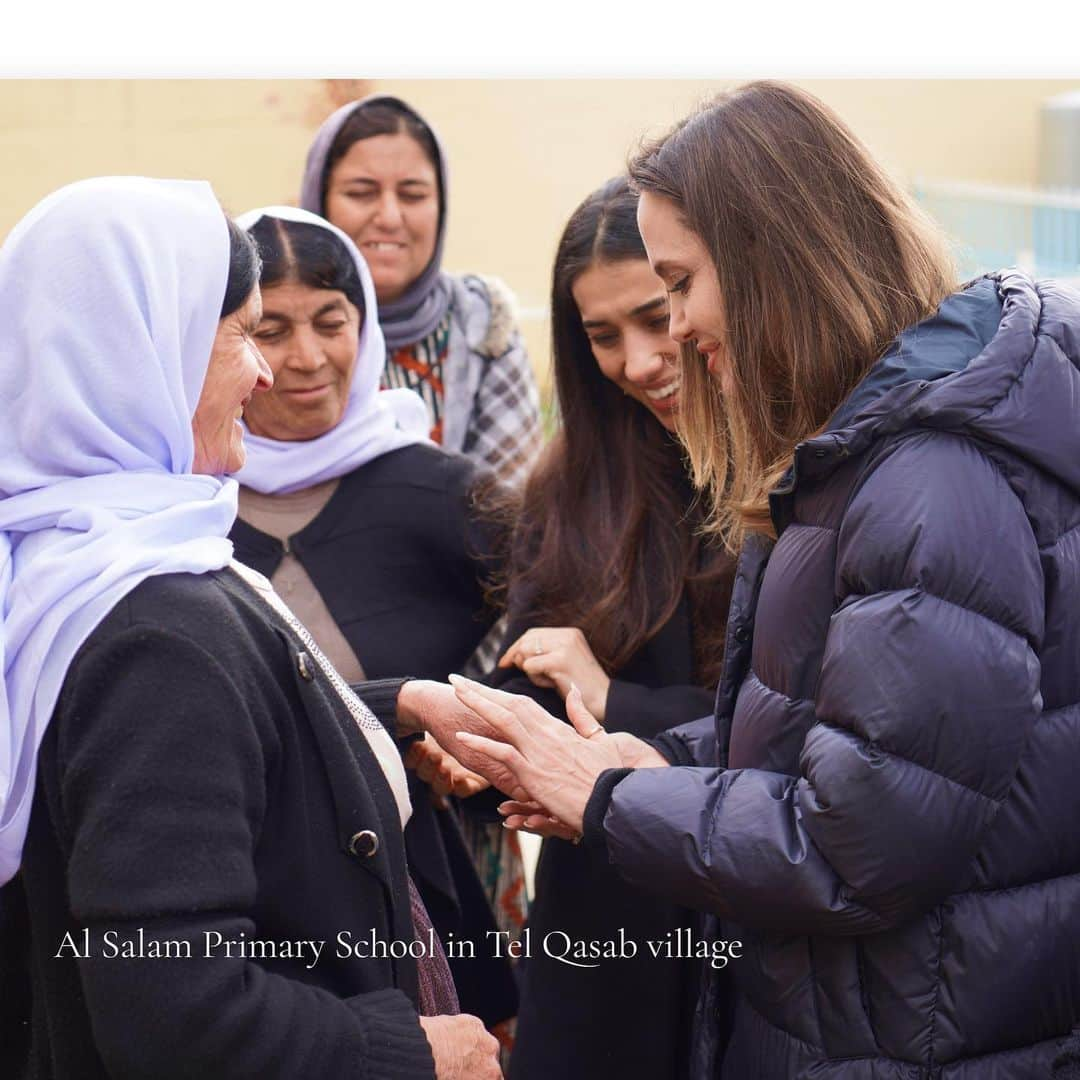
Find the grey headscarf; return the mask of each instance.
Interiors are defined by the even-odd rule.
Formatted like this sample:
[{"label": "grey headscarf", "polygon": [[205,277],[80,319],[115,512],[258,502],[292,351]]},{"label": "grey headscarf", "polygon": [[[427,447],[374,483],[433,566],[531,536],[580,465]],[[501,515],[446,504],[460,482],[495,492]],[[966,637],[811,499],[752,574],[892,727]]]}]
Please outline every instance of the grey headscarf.
[{"label": "grey headscarf", "polygon": [[390,353],[413,344],[433,332],[445,315],[450,303],[451,291],[448,276],[441,271],[441,263],[445,237],[448,194],[448,169],[444,147],[431,126],[409,105],[394,95],[372,95],[339,108],[321,126],[308,152],[301,188],[300,202],[303,208],[324,217],[323,184],[326,161],[337,135],[350,116],[357,110],[376,103],[394,104],[411,114],[430,132],[438,153],[438,176],[440,188],[440,215],[435,250],[426,268],[398,299],[378,306],[378,318]]}]

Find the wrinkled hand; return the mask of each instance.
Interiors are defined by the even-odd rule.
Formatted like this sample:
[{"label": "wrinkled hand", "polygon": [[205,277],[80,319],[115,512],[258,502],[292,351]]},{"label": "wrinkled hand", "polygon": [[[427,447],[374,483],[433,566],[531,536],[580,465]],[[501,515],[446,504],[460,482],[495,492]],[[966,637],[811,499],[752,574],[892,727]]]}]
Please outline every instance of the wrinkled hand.
[{"label": "wrinkled hand", "polygon": [[556,689],[565,700],[572,684],[577,686],[590,713],[602,724],[605,716],[607,696],[611,680],[596,659],[582,630],[570,627],[532,627],[509,646],[498,663],[499,668],[519,667],[536,686]]},{"label": "wrinkled hand", "polygon": [[609,738],[616,747],[620,757],[622,768],[647,768],[670,767],[670,762],[650,744],[627,732],[616,732],[610,734]]},{"label": "wrinkled hand", "polygon": [[470,748],[457,739],[457,731],[467,731],[498,738],[498,731],[460,701],[452,686],[428,680],[411,680],[403,685],[399,693],[397,707],[398,730],[402,734],[425,731],[463,767],[480,775],[511,798],[528,798],[527,793],[519,787],[511,772],[489,757]]},{"label": "wrinkled hand", "polygon": [[510,793],[516,802],[537,802],[553,817],[580,836],[585,808],[600,772],[623,765],[618,748],[585,707],[577,687],[572,687],[567,697],[567,712],[572,728],[553,717],[531,699],[495,690],[456,675],[450,678],[463,705],[486,721],[494,731],[494,738],[471,731],[459,732],[458,740],[489,761],[472,766],[484,776],[499,764],[512,775],[515,787],[526,794]]},{"label": "wrinkled hand", "polygon": [[489,782],[483,777],[467,769],[442,747],[429,735],[425,733],[423,738],[411,744],[404,757],[405,766],[414,770],[420,779],[426,782],[431,788],[433,803],[440,809],[447,809],[449,805],[445,796],[452,795],[462,798],[467,798],[489,787]]},{"label": "wrinkled hand", "polygon": [[497,1040],[485,1030],[482,1022],[475,1016],[461,1014],[418,1018],[431,1047],[434,1059],[436,1080],[502,1080],[503,1075],[499,1062],[499,1045]]},{"label": "wrinkled hand", "polygon": [[[507,828],[529,832],[544,838],[553,837],[577,843],[581,836],[564,822],[549,814],[545,807],[535,801],[521,802],[509,799],[498,806],[498,811],[503,817]],[[622,768],[645,768],[670,767],[669,761],[649,744],[628,733],[618,732],[607,736],[608,741],[618,750]]]}]

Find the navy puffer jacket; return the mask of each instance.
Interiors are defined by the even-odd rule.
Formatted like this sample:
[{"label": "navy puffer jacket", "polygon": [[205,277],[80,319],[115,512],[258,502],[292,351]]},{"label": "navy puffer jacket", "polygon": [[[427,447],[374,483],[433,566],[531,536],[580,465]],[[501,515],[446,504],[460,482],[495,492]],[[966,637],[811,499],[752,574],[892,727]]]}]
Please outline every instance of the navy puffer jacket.
[{"label": "navy puffer jacket", "polygon": [[772,496],[778,541],[750,540],[739,565],[716,715],[663,736],[669,757],[710,767],[603,773],[587,809],[586,831],[631,882],[712,913],[711,933],[745,942],[744,956],[730,965],[741,992],[722,1068],[714,1032],[720,1004],[705,991],[694,1076],[732,1080],[1024,1080],[1048,1076],[1059,1042],[1080,1019],[1080,294],[1009,271],[949,297],[935,316],[901,334],[821,435],[799,446],[788,481]]}]

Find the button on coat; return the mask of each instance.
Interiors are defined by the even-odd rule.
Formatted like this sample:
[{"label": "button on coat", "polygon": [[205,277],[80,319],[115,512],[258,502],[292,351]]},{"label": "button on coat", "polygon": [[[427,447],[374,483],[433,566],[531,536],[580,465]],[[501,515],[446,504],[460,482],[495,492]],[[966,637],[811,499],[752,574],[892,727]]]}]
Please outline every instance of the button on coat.
[{"label": "button on coat", "polygon": [[370,857],[376,854],[379,844],[377,835],[369,830],[363,830],[354,834],[349,841],[349,849],[352,854],[361,857]]}]

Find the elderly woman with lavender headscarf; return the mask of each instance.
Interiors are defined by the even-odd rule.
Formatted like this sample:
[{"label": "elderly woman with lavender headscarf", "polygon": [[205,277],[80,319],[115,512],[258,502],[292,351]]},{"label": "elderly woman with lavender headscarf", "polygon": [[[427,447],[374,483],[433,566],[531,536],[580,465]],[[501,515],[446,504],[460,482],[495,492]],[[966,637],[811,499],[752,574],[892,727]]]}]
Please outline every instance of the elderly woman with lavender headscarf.
[{"label": "elderly woman with lavender headscarf", "polygon": [[[496,1044],[475,1017],[457,1016],[451,980],[407,874],[401,833],[411,811],[402,762],[388,730],[407,695],[397,682],[368,684],[359,700],[264,578],[231,560],[238,485],[225,477],[245,462],[240,412],[272,384],[272,374],[251,339],[261,315],[257,254],[204,183],[106,177],[71,185],[42,201],[13,231],[0,252],[0,651],[0,926],[5,961],[0,1030],[20,1033],[12,1073],[44,1078],[390,1076],[420,1080],[497,1079]],[[400,943],[380,954],[370,942]]]}]

